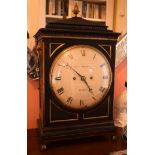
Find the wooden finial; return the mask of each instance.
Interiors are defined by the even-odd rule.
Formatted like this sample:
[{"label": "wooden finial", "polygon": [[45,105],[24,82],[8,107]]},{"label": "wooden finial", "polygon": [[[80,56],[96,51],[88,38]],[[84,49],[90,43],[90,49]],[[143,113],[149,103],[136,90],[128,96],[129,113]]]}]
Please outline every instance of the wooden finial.
[{"label": "wooden finial", "polygon": [[72,12],[76,15],[74,16],[77,17],[77,14],[80,12],[78,6],[76,2],[73,10]]}]

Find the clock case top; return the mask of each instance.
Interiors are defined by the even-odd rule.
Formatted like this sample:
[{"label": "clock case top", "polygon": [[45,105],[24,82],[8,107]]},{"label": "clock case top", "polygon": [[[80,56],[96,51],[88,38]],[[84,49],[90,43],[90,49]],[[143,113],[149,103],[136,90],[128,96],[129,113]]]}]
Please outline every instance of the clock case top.
[{"label": "clock case top", "polygon": [[48,38],[48,36],[52,36],[53,35],[57,36],[62,35],[65,37],[66,36],[72,36],[79,37],[83,36],[88,37],[93,37],[104,38],[112,40],[116,42],[118,37],[121,34],[119,33],[115,33],[111,30],[108,30],[108,26],[105,25],[105,22],[96,21],[92,21],[86,20],[80,17],[72,17],[72,18],[60,20],[53,20],[53,22],[48,23],[45,28],[41,28],[35,35],[36,41],[37,41],[42,38]]},{"label": "clock case top", "polygon": [[[61,137],[68,139],[68,137],[72,138],[79,137],[86,137],[92,135],[103,134],[106,132],[114,129],[113,116],[113,107],[114,85],[114,80],[115,58],[115,48],[117,41],[118,37],[121,33],[115,33],[112,31],[107,29],[104,22],[98,22],[90,21],[83,19],[79,17],[73,17],[68,19],[58,20],[48,23],[45,28],[40,28],[35,35],[36,45],[38,49],[40,57],[40,81],[40,112],[39,127],[42,133],[42,137],[47,137],[44,139],[51,137],[50,139],[61,139]],[[56,56],[62,51],[67,48],[74,45],[88,45],[96,48],[102,52],[106,57],[110,64],[112,73],[112,82],[109,91],[104,99],[100,105],[96,108],[85,113],[66,113],[60,110],[55,106],[57,101],[51,96],[51,92],[49,84],[49,73],[50,67]],[[51,107],[53,111],[51,113]]]}]

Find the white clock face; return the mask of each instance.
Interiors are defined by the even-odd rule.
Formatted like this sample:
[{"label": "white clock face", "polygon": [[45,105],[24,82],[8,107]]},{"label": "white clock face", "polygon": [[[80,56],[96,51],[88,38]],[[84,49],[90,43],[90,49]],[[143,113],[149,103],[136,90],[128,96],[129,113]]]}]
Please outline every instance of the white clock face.
[{"label": "white clock face", "polygon": [[60,53],[54,61],[51,66],[49,77],[50,86],[56,97],[63,105],[71,109],[80,110],[90,109],[91,108],[99,103],[104,97],[107,93],[110,87],[112,78],[111,69],[107,59],[106,58],[99,50],[90,46],[84,45],[76,45],[78,46],[73,46]]}]

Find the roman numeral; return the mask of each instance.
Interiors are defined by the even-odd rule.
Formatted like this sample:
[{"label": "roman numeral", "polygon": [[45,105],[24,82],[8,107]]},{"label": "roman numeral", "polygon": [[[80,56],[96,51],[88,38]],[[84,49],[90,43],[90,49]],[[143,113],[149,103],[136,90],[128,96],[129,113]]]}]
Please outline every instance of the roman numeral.
[{"label": "roman numeral", "polygon": [[95,59],[96,55],[96,53],[93,58],[93,61]]},{"label": "roman numeral", "polygon": [[85,56],[85,52],[86,53],[84,49],[82,50],[81,51],[81,55],[84,56]]},{"label": "roman numeral", "polygon": [[55,80],[61,80],[61,76],[57,76],[59,77],[55,77]]},{"label": "roman numeral", "polygon": [[70,96],[67,100],[67,104],[71,104],[73,100],[72,96],[71,98]]},{"label": "roman numeral", "polygon": [[73,59],[73,57],[69,52],[68,57],[71,59]]},{"label": "roman numeral", "polygon": [[103,79],[108,79],[108,77],[109,76],[105,75],[104,74]]},{"label": "roman numeral", "polygon": [[65,64],[58,64],[58,66],[66,67],[65,66]]},{"label": "roman numeral", "polygon": [[103,94],[103,91],[106,89],[102,86],[100,86],[99,91],[101,91]]},{"label": "roman numeral", "polygon": [[63,94],[64,92],[64,88],[62,87],[57,90],[57,91],[59,95]]},{"label": "roman numeral", "polygon": [[80,106],[83,106],[84,105],[84,101],[82,100],[80,100]]}]

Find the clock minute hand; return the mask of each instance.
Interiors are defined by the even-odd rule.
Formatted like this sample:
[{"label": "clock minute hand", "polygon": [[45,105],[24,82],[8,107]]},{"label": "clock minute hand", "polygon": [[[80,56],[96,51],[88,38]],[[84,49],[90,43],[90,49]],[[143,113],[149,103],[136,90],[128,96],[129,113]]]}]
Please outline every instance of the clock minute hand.
[{"label": "clock minute hand", "polygon": [[79,73],[67,63],[66,67],[67,66],[71,67],[69,68],[71,69],[75,72],[81,77],[81,81],[83,81],[87,86],[89,90],[89,93],[90,91],[93,95],[92,88],[91,89],[86,80],[86,77],[81,75],[80,73]]},{"label": "clock minute hand", "polygon": [[71,69],[78,74],[81,78],[81,80],[83,76],[79,73],[67,63],[67,66],[71,67],[69,68]]}]

